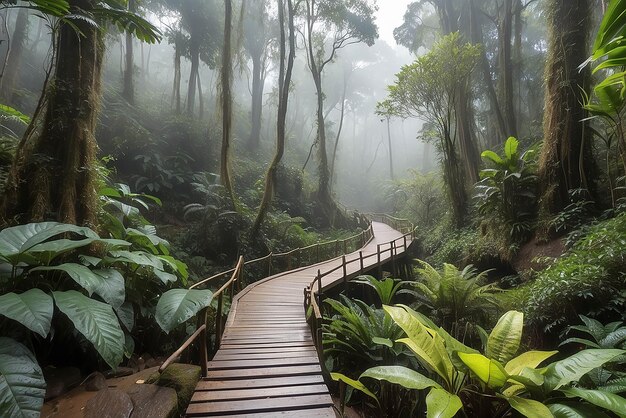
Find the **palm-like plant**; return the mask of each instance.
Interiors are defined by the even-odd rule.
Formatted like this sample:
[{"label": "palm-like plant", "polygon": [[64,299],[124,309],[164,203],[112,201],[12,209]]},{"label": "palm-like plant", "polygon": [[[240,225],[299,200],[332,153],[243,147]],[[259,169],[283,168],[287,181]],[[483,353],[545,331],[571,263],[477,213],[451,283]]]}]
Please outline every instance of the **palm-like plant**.
[{"label": "palm-like plant", "polygon": [[386,305],[390,305],[395,295],[402,292],[401,288],[407,283],[399,280],[388,277],[382,280],[379,280],[370,275],[363,275],[356,277],[351,283],[361,284],[369,287],[373,289],[377,295],[381,304]]},{"label": "palm-like plant", "polygon": [[413,293],[417,299],[418,306],[425,308],[429,311],[431,317],[444,328],[450,331],[458,339],[463,330],[477,323],[484,323],[490,316],[498,311],[499,304],[496,296],[501,290],[492,284],[484,284],[487,271],[479,273],[470,265],[461,270],[450,264],[444,264],[443,269],[439,271],[426,262],[420,260],[421,268],[416,269],[421,280],[411,283],[417,289]]},{"label": "palm-like plant", "polygon": [[341,294],[341,301],[329,298],[324,301],[334,312],[325,318],[326,320],[323,326],[323,341],[325,353],[336,358],[336,370],[361,370],[377,363],[391,364],[397,360],[396,358],[402,350],[400,345],[393,344],[395,340],[401,337],[402,331],[382,309],[376,309],[358,300],[352,300]]},{"label": "palm-like plant", "polygon": [[508,233],[514,242],[524,238],[526,233],[531,230],[530,222],[533,218],[536,205],[537,193],[536,194],[537,182],[534,172],[533,149],[520,154],[518,140],[513,137],[509,137],[504,146],[504,153],[502,157],[493,151],[487,150],[481,154],[482,158],[490,164],[492,168],[483,169],[480,173],[481,180],[475,186],[475,197],[478,213],[487,219],[492,228],[497,228],[503,224],[508,228]]}]

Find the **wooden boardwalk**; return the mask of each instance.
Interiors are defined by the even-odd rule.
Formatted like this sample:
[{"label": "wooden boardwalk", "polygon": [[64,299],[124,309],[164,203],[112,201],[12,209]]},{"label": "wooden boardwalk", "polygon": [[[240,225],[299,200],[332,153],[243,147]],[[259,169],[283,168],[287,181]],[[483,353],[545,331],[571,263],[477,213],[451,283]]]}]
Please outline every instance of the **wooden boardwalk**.
[{"label": "wooden boardwalk", "polygon": [[[340,257],[325,262],[275,275],[250,285],[234,298],[220,347],[214,358],[208,365],[208,376],[199,382],[187,411],[187,416],[270,417],[335,417],[332,400],[323,379],[320,364],[303,308],[303,290],[313,281],[319,269],[323,273],[343,264]],[[361,249],[362,257],[377,253],[378,248],[390,248],[389,242],[402,237],[401,233],[382,223],[373,222],[374,239]],[[344,280],[343,268],[322,278],[323,289],[331,288]],[[361,267],[359,261],[347,265],[347,280],[361,273]],[[364,263],[365,270],[378,264],[378,257],[368,257]],[[345,255],[347,261],[359,259],[359,251]],[[391,256],[388,250],[381,258],[381,263],[389,262]],[[400,257],[405,249],[398,248],[397,253]]]}]

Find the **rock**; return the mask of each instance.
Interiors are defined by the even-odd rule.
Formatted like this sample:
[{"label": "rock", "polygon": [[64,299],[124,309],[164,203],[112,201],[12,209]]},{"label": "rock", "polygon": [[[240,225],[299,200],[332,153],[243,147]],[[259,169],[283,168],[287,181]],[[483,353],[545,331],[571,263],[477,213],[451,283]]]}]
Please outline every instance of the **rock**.
[{"label": "rock", "polygon": [[108,387],[107,384],[106,379],[103,374],[98,372],[94,372],[86,378],[85,383],[85,391],[99,391]]},{"label": "rock", "polygon": [[138,384],[128,392],[133,405],[133,410],[130,416],[134,418],[142,418],[146,417],[155,418],[172,418],[178,416],[178,403],[175,389],[149,384]]},{"label": "rock", "polygon": [[118,367],[114,370],[110,370],[106,372],[105,373],[106,378],[112,378],[128,376],[133,374],[134,370],[130,367]]},{"label": "rock", "polygon": [[79,369],[74,367],[64,367],[60,368],[50,367],[46,367],[43,371],[44,377],[47,384],[45,398],[46,400],[58,397],[81,383],[81,374]]},{"label": "rock", "polygon": [[157,385],[174,389],[178,396],[179,414],[183,415],[190,401],[201,375],[201,369],[199,366],[177,363],[172,363],[160,374],[157,372],[149,377],[146,383],[152,383]]},{"label": "rock", "polygon": [[84,414],[84,418],[126,418],[130,417],[133,410],[133,404],[129,395],[121,390],[115,389],[106,389],[100,391],[86,403]]}]

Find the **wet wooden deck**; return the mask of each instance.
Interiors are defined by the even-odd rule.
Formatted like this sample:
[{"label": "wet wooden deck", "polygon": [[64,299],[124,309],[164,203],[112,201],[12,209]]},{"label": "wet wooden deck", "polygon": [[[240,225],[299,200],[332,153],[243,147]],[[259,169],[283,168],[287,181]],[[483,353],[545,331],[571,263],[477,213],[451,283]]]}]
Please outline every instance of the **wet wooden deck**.
[{"label": "wet wooden deck", "polygon": [[[187,411],[187,416],[194,417],[204,416],[253,417],[335,417],[332,400],[323,379],[320,364],[303,308],[303,290],[312,282],[318,271],[328,271],[342,264],[342,257],[272,276],[247,287],[233,301],[220,348],[208,366],[208,376],[199,382]],[[377,253],[378,243],[382,249],[390,247],[389,241],[402,237],[401,233],[382,223],[373,222],[374,239],[360,250],[364,256]],[[344,280],[343,268],[338,270],[322,279],[324,289],[331,288]],[[347,280],[361,273],[360,262],[354,262],[347,266]],[[364,262],[365,270],[378,265],[378,257],[369,257]],[[359,251],[345,255],[347,261],[359,258]],[[391,256],[388,250],[381,258],[381,265],[389,261]],[[397,255],[401,256],[404,250],[398,247]]]}]

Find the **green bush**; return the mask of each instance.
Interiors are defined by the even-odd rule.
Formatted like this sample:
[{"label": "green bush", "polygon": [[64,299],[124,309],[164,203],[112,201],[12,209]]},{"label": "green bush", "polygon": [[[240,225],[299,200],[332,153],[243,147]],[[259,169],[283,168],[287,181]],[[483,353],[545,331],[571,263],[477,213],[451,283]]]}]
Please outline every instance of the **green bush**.
[{"label": "green bush", "polygon": [[586,236],[579,240],[567,254],[538,275],[537,279],[529,286],[528,297],[524,309],[530,322],[546,331],[559,331],[568,323],[577,322],[578,314],[606,321],[626,318],[626,242],[626,213],[599,223],[589,228]]}]

